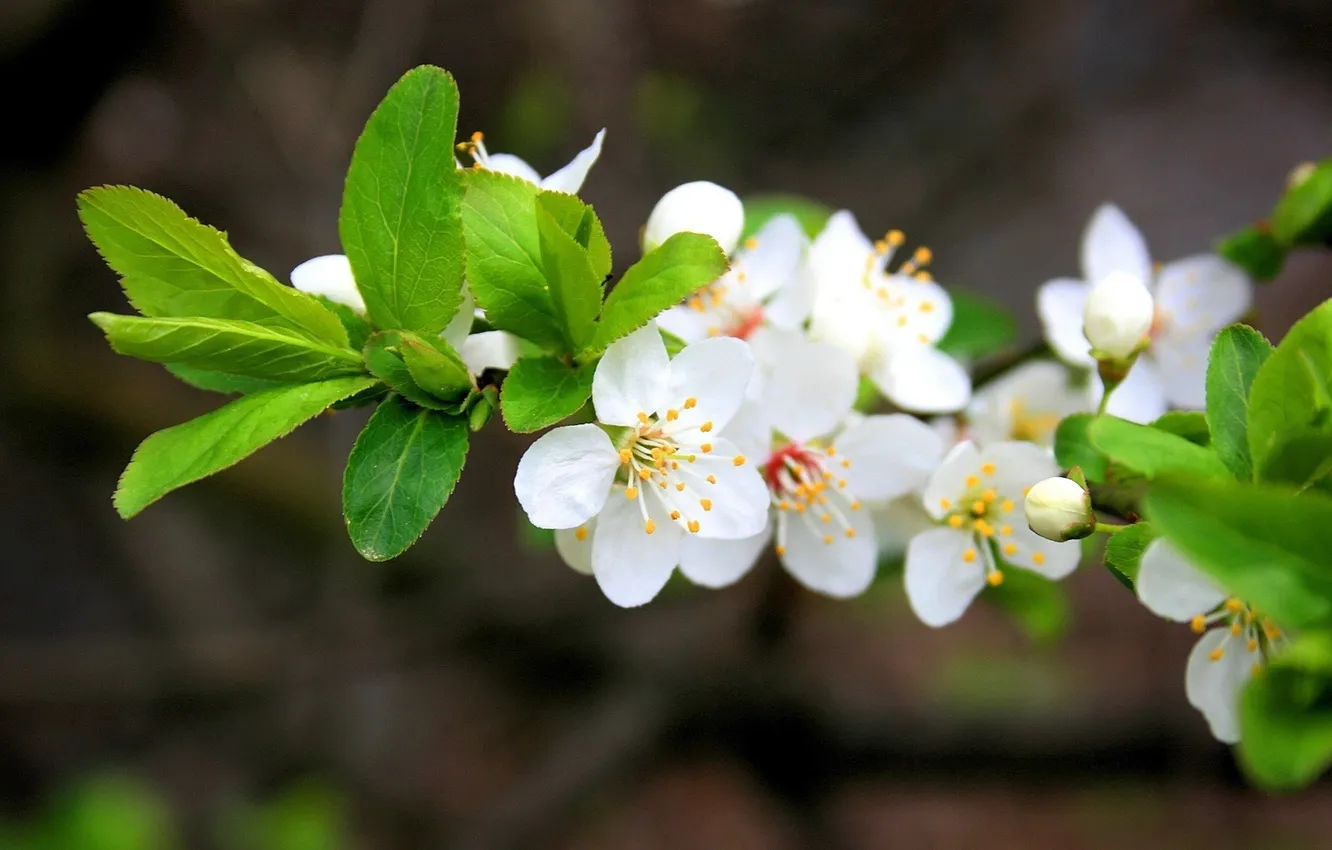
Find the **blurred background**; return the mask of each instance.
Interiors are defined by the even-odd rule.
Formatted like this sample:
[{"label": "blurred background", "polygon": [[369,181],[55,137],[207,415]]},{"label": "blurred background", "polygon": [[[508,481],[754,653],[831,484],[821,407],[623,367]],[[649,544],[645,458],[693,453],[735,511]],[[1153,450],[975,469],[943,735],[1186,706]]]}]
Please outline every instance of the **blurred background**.
[{"label": "blurred background", "polygon": [[[346,541],[339,510],[341,466],[364,414],[340,412],[123,524],[109,504],[118,474],[142,437],[220,404],[151,365],[113,356],[85,313],[127,309],[115,280],[80,233],[72,198],[87,185],[131,182],[170,196],[280,278],[303,258],[334,251],[342,175],[361,122],[399,73],[423,61],[450,68],[463,90],[461,133],[484,129],[491,150],[514,151],[548,173],[608,126],[606,150],[581,194],[598,208],[624,269],[655,198],[678,182],[707,177],[744,193],[787,190],[854,210],[869,233],[899,227],[935,248],[937,279],[1010,302],[1034,339],[1033,289],[1047,278],[1077,272],[1077,236],[1096,204],[1113,199],[1142,227],[1158,259],[1176,258],[1267,212],[1292,167],[1332,148],[1332,5],[1324,0],[670,0],[506,0],[468,3],[419,0],[5,0],[0,5],[0,68],[7,117],[0,152],[0,847],[51,850],[386,850],[430,848],[1031,848],[1312,848],[1332,846],[1332,784],[1280,799],[1249,790],[1182,693],[1189,629],[1156,620],[1104,572],[1085,568],[1023,618],[979,604],[955,627],[933,632],[913,620],[892,574],[857,602],[832,603],[799,589],[770,562],[721,593],[673,588],[644,610],[618,611],[521,522],[509,482],[524,441],[493,424],[474,443],[469,473],[422,543],[393,564],[364,564]],[[1273,337],[1332,291],[1332,263],[1300,256],[1258,300],[1262,328]]]}]

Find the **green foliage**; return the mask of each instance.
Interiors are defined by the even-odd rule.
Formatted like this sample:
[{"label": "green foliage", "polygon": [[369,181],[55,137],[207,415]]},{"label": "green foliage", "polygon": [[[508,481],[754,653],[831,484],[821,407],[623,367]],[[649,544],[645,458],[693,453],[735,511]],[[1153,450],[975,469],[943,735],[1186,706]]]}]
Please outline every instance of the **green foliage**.
[{"label": "green foliage", "polygon": [[372,374],[395,392],[418,406],[430,409],[445,410],[454,407],[450,402],[435,396],[420,386],[413,377],[400,350],[400,335],[392,331],[376,333],[370,337],[363,351],[366,364]]},{"label": "green foliage", "polygon": [[1228,475],[1227,471],[1213,450],[1197,445],[1182,437],[1159,429],[1130,422],[1112,416],[1097,416],[1087,427],[1087,434],[1093,447],[1117,463],[1137,472],[1150,479],[1166,474],[1188,474],[1206,478]]},{"label": "green foliage", "polygon": [[372,322],[381,328],[409,330],[431,335],[439,333],[449,322],[460,304],[463,281],[463,236],[460,215],[464,184],[455,163],[454,146],[459,97],[456,85],[449,73],[429,65],[411,70],[394,85],[371,116],[357,142],[347,177],[339,222],[341,240]]},{"label": "green foliage", "polygon": [[1054,443],[1054,450],[1056,459],[1061,468],[1080,467],[1089,482],[1105,482],[1109,459],[1093,445],[1088,434],[1088,429],[1095,417],[1087,412],[1065,417],[1057,426]]},{"label": "green foliage", "polygon": [[1332,496],[1223,479],[1196,479],[1180,477],[1151,484],[1144,506],[1155,528],[1191,561],[1214,577],[1222,585],[1275,619],[1283,628],[1300,629],[1326,623],[1332,618]]},{"label": "green foliage", "polygon": [[1003,582],[996,586],[987,586],[982,597],[1007,612],[1021,629],[1033,640],[1041,642],[1053,642],[1063,636],[1071,619],[1066,591],[1061,585],[1022,568],[1010,567],[1003,570]]},{"label": "green foliage", "polygon": [[282,381],[277,381],[239,376],[226,373],[193,368],[177,363],[166,364],[166,369],[179,380],[191,386],[205,391],[231,395],[252,393],[282,385]]},{"label": "green foliage", "polygon": [[199,317],[245,321],[294,331],[310,339],[341,348],[348,344],[347,334],[337,317],[312,297],[277,282],[271,275],[240,257],[230,246],[224,234],[187,216],[177,205],[162,197],[133,187],[110,186],[86,190],[78,198],[79,212],[88,234],[110,267],[122,276],[122,285],[133,306],[145,316],[167,318]]},{"label": "green foliage", "polygon": [[1234,325],[1221,331],[1213,343],[1210,351],[1206,376],[1207,421],[1216,453],[1236,477],[1246,480],[1252,478],[1253,468],[1248,431],[1249,395],[1251,386],[1258,371],[1273,351],[1271,344],[1258,332],[1244,325]]},{"label": "green foliage", "polygon": [[248,322],[203,318],[156,318],[125,316],[107,313],[93,313],[88,317],[104,331],[111,346],[118,353],[158,363],[172,364],[244,377],[286,382],[316,381],[364,372],[360,355],[349,349],[330,346],[289,331]]},{"label": "green foliage", "polygon": [[[562,228],[561,223],[549,210],[560,208],[550,198],[537,197],[535,214],[537,221],[542,265],[552,303],[567,351],[574,352],[581,351],[591,339],[594,332],[602,298],[601,278],[593,271],[587,251],[568,233]],[[575,234],[579,228],[575,223]]]},{"label": "green foliage", "polygon": [[138,448],[122,476],[114,498],[116,508],[123,518],[130,518],[169,492],[232,466],[265,445],[287,434],[337,401],[371,388],[377,381],[368,377],[344,377],[316,383],[279,387],[244,396],[211,413],[151,435]]},{"label": "green foliage", "polygon": [[709,237],[693,233],[676,233],[630,268],[605,300],[601,321],[590,345],[583,353],[584,358],[601,353],[608,345],[642,327],[664,310],[720,277],[727,268],[726,256],[717,243]]},{"label": "green foliage", "polygon": [[988,298],[964,291],[950,290],[953,307],[953,318],[948,330],[938,343],[938,349],[959,358],[977,358],[993,354],[1012,343],[1016,336],[1016,322],[1010,311],[1002,305]]},{"label": "green foliage", "polygon": [[468,445],[468,429],[466,419],[412,406],[400,398],[392,396],[381,403],[357,439],[349,456],[344,478],[343,505],[351,540],[361,555],[372,562],[395,558],[416,541],[446,502],[462,472]]},{"label": "green foliage", "polygon": [[502,415],[509,429],[521,433],[529,433],[548,427],[577,412],[587,401],[591,395],[593,368],[588,366],[572,367],[553,357],[521,358],[509,373],[505,380],[500,398]]},{"label": "green foliage", "polygon": [[1318,164],[1291,185],[1274,208],[1271,219],[1272,237],[1285,246],[1321,244],[1332,238],[1332,158]]},{"label": "green foliage", "polygon": [[1332,634],[1324,630],[1300,635],[1291,644],[1272,656],[1266,669],[1249,682],[1240,701],[1241,743],[1239,753],[1245,772],[1258,784],[1274,790],[1289,790],[1307,785],[1332,764]]},{"label": "green foliage", "polygon": [[1270,280],[1279,274],[1285,263],[1285,249],[1272,234],[1269,227],[1252,225],[1218,241],[1216,248],[1218,254],[1234,263],[1256,279],[1262,281]]},{"label": "green foliage", "polygon": [[754,235],[774,217],[785,214],[793,216],[800,224],[808,237],[814,239],[822,230],[834,210],[820,202],[799,196],[786,194],[762,194],[745,198],[743,202],[745,217],[742,240]]},{"label": "green foliage", "polygon": [[1332,433],[1332,399],[1329,395],[1332,384],[1332,299],[1318,307],[1295,325],[1257,371],[1250,388],[1247,424],[1248,440],[1255,474],[1259,480],[1267,479],[1267,467],[1280,442],[1296,434],[1315,433]]},{"label": "green foliage", "polygon": [[442,338],[424,339],[408,332],[398,332],[397,337],[399,350],[414,382],[436,398],[447,401],[455,400],[472,388],[472,379],[466,366],[458,354],[452,350]]},{"label": "green foliage", "polygon": [[1158,535],[1149,523],[1138,522],[1110,535],[1106,544],[1104,560],[1112,575],[1131,590],[1136,582],[1142,556],[1146,548]]},{"label": "green foliage", "polygon": [[1301,490],[1313,487],[1332,493],[1332,432],[1302,429],[1292,434],[1284,435],[1266,459],[1262,477],[1269,482],[1290,484]]},{"label": "green foliage", "polygon": [[1195,445],[1208,446],[1212,444],[1212,438],[1206,415],[1201,411],[1169,411],[1152,422],[1150,427],[1182,437]]},{"label": "green foliage", "polygon": [[138,782],[126,777],[108,775],[87,779],[65,791],[54,801],[38,834],[40,839],[34,846],[53,850],[166,850],[179,846],[177,831],[169,809],[160,796]]},{"label": "green foliage", "polygon": [[247,806],[234,812],[223,826],[223,846],[231,850],[340,850],[350,847],[347,801],[342,793],[324,784],[307,780],[288,788],[275,798],[258,805]]},{"label": "green foliage", "polygon": [[547,190],[538,193],[537,199],[538,207],[555,218],[563,231],[569,235],[587,254],[588,260],[599,286],[611,272],[612,263],[611,246],[605,235],[602,225],[591,206],[584,203],[575,196]]}]

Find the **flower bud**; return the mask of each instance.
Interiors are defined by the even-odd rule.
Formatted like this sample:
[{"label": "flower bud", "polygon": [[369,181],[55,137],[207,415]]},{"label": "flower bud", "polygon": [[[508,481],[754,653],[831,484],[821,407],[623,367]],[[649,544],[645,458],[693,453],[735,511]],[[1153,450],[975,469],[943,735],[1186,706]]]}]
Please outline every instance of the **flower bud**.
[{"label": "flower bud", "polygon": [[1025,502],[1025,513],[1029,526],[1036,534],[1053,541],[1060,542],[1083,538],[1093,533],[1096,524],[1089,493],[1072,480],[1062,477],[1052,477],[1039,482],[1029,489]]},{"label": "flower bud", "polygon": [[712,236],[728,255],[735,249],[744,226],[744,211],[741,199],[728,189],[708,181],[697,181],[680,185],[666,193],[658,202],[650,215],[643,234],[643,251],[650,252],[678,232],[692,232]]},{"label": "flower bud", "polygon": [[1151,327],[1154,317],[1153,299],[1143,282],[1133,275],[1125,272],[1114,272],[1094,284],[1087,298],[1084,311],[1084,332],[1095,354],[1118,360],[1128,360],[1143,342]]}]

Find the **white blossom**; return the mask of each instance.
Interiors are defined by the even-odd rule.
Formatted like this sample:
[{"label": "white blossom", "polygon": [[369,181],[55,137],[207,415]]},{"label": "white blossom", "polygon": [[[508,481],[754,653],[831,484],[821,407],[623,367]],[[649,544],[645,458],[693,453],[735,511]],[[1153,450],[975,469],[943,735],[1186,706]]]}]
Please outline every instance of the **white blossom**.
[{"label": "white blossom", "polygon": [[656,204],[649,217],[643,232],[643,251],[649,252],[679,232],[694,232],[712,237],[729,256],[734,252],[744,227],[744,211],[742,201],[730,190],[709,181],[695,181],[678,186],[666,193]]},{"label": "white blossom", "polygon": [[1056,476],[1039,481],[1030,488],[1025,497],[1024,508],[1029,528],[1042,537],[1057,542],[1087,537],[1095,527],[1095,516],[1092,510],[1090,495],[1082,486],[1066,477]]},{"label": "white blossom", "polygon": [[1084,332],[1093,349],[1115,360],[1127,360],[1143,343],[1153,323],[1154,309],[1152,297],[1144,282],[1127,273],[1118,271],[1092,284],[1088,294],[1083,316]]},{"label": "white blossom", "polygon": [[544,178],[533,167],[517,156],[506,153],[489,153],[486,148],[483,133],[474,133],[469,141],[461,144],[459,148],[473,159],[475,164],[486,169],[511,175],[538,185],[541,189],[575,195],[579,192],[591,168],[599,160],[606,131],[602,129],[595,136],[591,144],[575,156],[569,163]]},{"label": "white blossom", "polygon": [[1071,370],[1063,364],[1048,360],[1037,360],[1022,364],[1004,373],[977,390],[965,412],[965,426],[960,430],[967,437],[982,446],[997,442],[1011,440],[1029,441],[1044,446],[1052,446],[1056,429],[1060,421],[1068,415],[1091,410],[1086,388],[1073,385]]}]

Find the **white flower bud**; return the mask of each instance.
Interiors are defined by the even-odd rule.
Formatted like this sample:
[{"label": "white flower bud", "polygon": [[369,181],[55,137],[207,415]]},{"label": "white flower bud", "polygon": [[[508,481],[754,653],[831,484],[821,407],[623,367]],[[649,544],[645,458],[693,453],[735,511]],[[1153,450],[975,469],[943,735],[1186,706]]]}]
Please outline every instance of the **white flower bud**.
[{"label": "white flower bud", "polygon": [[1025,513],[1029,526],[1036,534],[1053,541],[1060,542],[1087,537],[1094,531],[1096,522],[1088,492],[1075,482],[1065,477],[1052,477],[1041,481],[1030,488],[1025,498]]},{"label": "white flower bud", "polygon": [[707,181],[697,181],[680,185],[666,193],[658,202],[650,215],[643,234],[643,251],[650,252],[676,233],[685,232],[699,233],[713,237],[728,255],[734,251],[744,227],[744,210],[741,200],[729,189]]},{"label": "white flower bud", "polygon": [[1114,272],[1094,284],[1087,298],[1084,310],[1084,332],[1094,351],[1116,360],[1126,360],[1134,353],[1150,330],[1154,317],[1154,300],[1143,282],[1133,275],[1125,272]]}]

